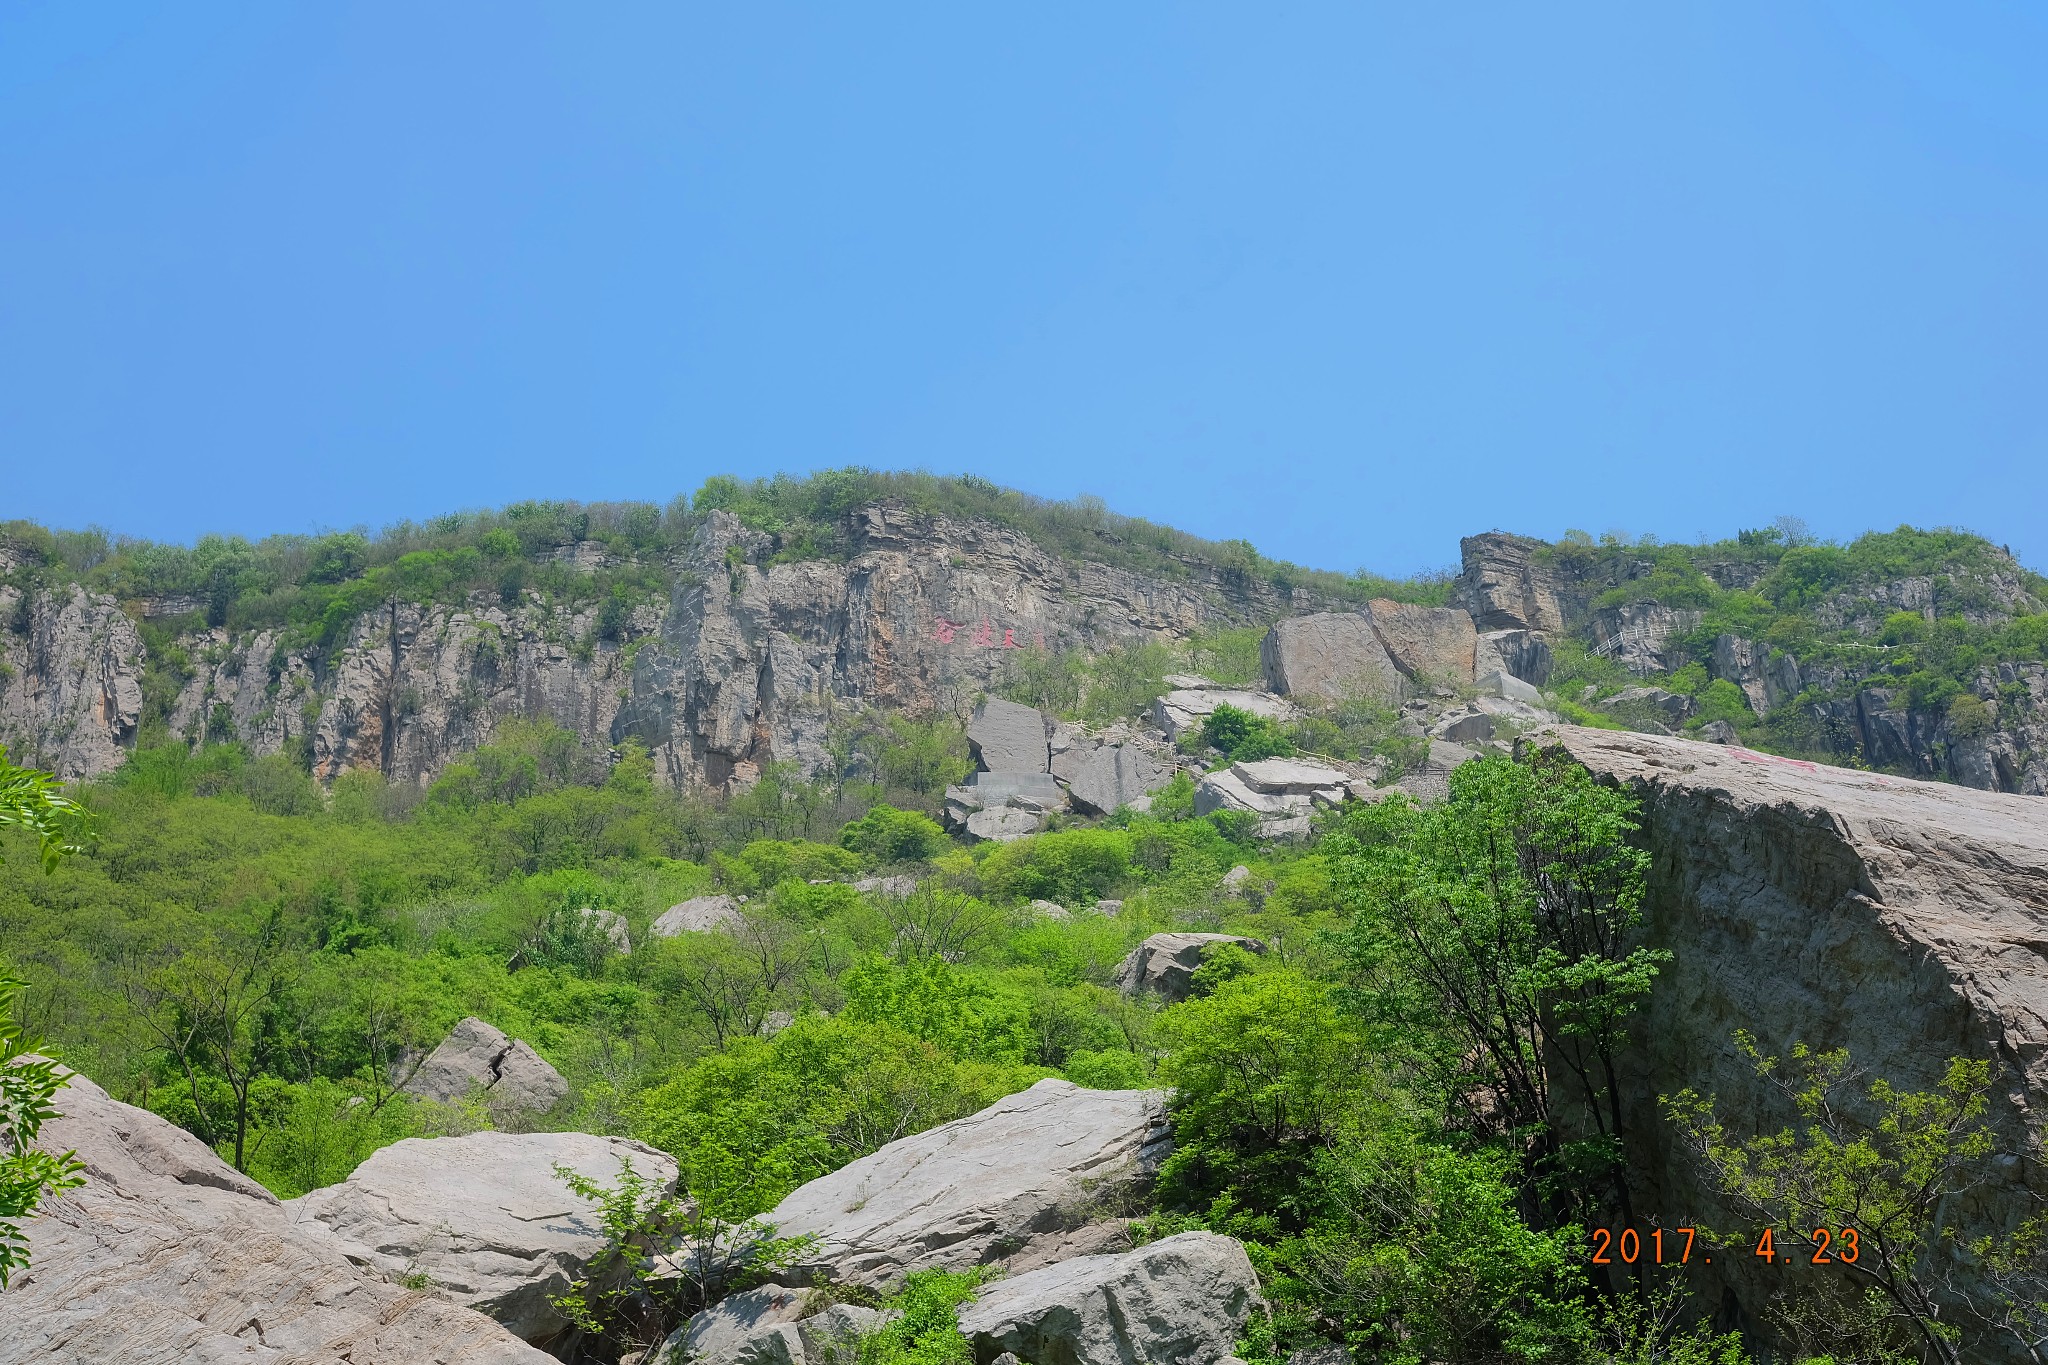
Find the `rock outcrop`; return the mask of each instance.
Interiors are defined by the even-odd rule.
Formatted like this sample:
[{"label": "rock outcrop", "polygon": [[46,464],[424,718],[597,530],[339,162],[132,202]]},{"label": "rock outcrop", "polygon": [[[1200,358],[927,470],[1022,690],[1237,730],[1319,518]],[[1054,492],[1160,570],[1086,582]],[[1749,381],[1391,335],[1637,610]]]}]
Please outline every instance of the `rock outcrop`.
[{"label": "rock outcrop", "polygon": [[272,1365],[547,1365],[550,1359],[481,1315],[366,1273],[332,1252],[322,1239],[299,1230],[275,1197],[222,1162],[201,1141],[155,1115],[113,1100],[89,1080],[74,1076],[58,1098],[63,1115],[44,1126],[39,1145],[56,1152],[74,1148],[86,1165],[87,1182],[26,1223],[33,1265],[0,1300],[0,1365],[180,1365],[194,1361],[240,1361]]},{"label": "rock outcrop", "polygon": [[1194,973],[1214,945],[1228,943],[1254,953],[1264,954],[1267,945],[1256,939],[1222,933],[1169,932],[1152,935],[1122,959],[1115,977],[1116,988],[1127,997],[1155,995],[1168,1005],[1187,999],[1192,990]]},{"label": "rock outcrop", "polygon": [[[1198,730],[1218,706],[1225,705],[1265,718],[1284,721],[1298,718],[1300,710],[1275,694],[1204,684],[1200,686],[1178,686],[1154,701],[1153,721],[1169,741],[1178,741]],[[1199,680],[1181,679],[1184,683]]]},{"label": "rock outcrop", "polygon": [[1042,773],[1050,771],[1051,744],[1056,724],[1038,709],[991,696],[978,703],[965,727],[971,754],[982,770],[995,772]]},{"label": "rock outcrop", "polygon": [[1232,1238],[1206,1232],[1184,1232],[1119,1255],[1084,1256],[985,1286],[960,1315],[961,1330],[984,1362],[1004,1352],[1037,1365],[1214,1365],[1232,1356],[1235,1341],[1254,1311],[1262,1307],[1257,1277],[1241,1244]]},{"label": "rock outcrop", "polygon": [[13,762],[47,769],[66,779],[101,775],[118,766],[135,739],[142,708],[143,645],[137,626],[111,599],[91,596],[77,587],[48,591],[0,586],[0,738]]},{"label": "rock outcrop", "polygon": [[347,1180],[286,1204],[297,1230],[330,1246],[332,1253],[393,1278],[423,1274],[437,1296],[483,1313],[526,1341],[545,1343],[568,1325],[548,1299],[564,1292],[606,1240],[593,1203],[575,1194],[556,1173],[558,1165],[609,1187],[627,1165],[656,1188],[673,1191],[677,1174],[675,1159],[634,1140],[577,1133],[516,1134],[488,1131],[461,1137],[401,1140],[372,1154]]},{"label": "rock outcrop", "polygon": [[1106,815],[1122,806],[1139,804],[1172,781],[1175,770],[1159,757],[1133,744],[1077,744],[1052,760],[1052,773],[1066,784],[1073,805],[1087,814]]},{"label": "rock outcrop", "polygon": [[815,1237],[795,1271],[802,1279],[877,1288],[895,1284],[910,1271],[938,1265],[953,1269],[1018,1261],[1068,1238],[1089,1220],[1091,1205],[1150,1179],[1171,1146],[1162,1095],[1152,1091],[1094,1091],[1049,1078],[974,1115],[902,1139],[796,1190],[766,1217],[778,1237]]},{"label": "rock outcrop", "polygon": [[853,1304],[820,1305],[812,1291],[771,1284],[729,1295],[715,1305],[698,1312],[651,1354],[647,1365],[835,1365],[853,1365],[857,1337],[882,1325],[883,1313]]},{"label": "rock outcrop", "polygon": [[[2048,811],[2037,798],[1983,792],[1660,737],[1561,727],[1527,741],[1567,754],[1601,779],[1639,795],[1652,862],[1645,909],[1649,942],[1672,951],[1637,1027],[1631,1155],[1640,1183],[1637,1206],[1719,1227],[1739,1224],[1701,1185],[1656,1111],[1656,1096],[1686,1086],[1715,1094],[1742,1121],[1771,1132],[1794,1121],[1781,1095],[1759,1079],[1732,1040],[1736,1029],[1749,1030],[1767,1053],[1783,1056],[1800,1041],[1819,1049],[1846,1047],[1864,1073],[1912,1090],[1932,1088],[1953,1055],[1989,1059],[1998,1072],[1994,1119],[2016,1150],[2040,1141],[2048,1092],[2048,982],[2040,947],[2048,937]],[[1943,1217],[2017,1218],[2033,1199],[2005,1169]],[[1779,1282],[1745,1268],[1714,1266],[1752,1315]]]},{"label": "rock outcrop", "polygon": [[447,1103],[478,1095],[496,1113],[545,1113],[566,1099],[570,1090],[565,1079],[524,1042],[512,1040],[480,1018],[468,1017],[459,1022],[444,1041],[404,1080],[402,1090],[423,1098]]},{"label": "rock outcrop", "polygon": [[1267,687],[1280,695],[1330,701],[1352,698],[1397,699],[1402,692],[1402,675],[1376,631],[1369,612],[1328,612],[1282,620],[1274,625],[1262,642],[1261,659]]},{"label": "rock outcrop", "polygon": [[742,913],[736,900],[728,895],[710,895],[690,899],[671,906],[653,921],[649,930],[654,937],[671,938],[686,932],[702,932],[729,927],[741,921]]}]

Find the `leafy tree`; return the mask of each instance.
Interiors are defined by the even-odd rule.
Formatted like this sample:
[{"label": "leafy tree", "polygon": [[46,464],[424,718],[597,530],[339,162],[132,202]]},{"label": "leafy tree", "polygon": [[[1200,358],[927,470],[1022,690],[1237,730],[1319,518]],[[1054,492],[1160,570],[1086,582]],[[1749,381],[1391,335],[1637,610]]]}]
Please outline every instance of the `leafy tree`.
[{"label": "leafy tree", "polygon": [[[18,1020],[17,1005],[24,983],[0,974],[0,1291],[6,1288],[12,1275],[29,1269],[29,1256],[22,1221],[34,1215],[43,1201],[83,1183],[83,1166],[72,1151],[54,1155],[33,1147],[43,1124],[59,1115],[53,1099],[65,1082],[63,1070],[49,1060],[31,1057],[37,1045]],[[0,834],[13,827],[36,837],[45,875],[55,870],[62,857],[78,852],[87,824],[83,809],[64,794],[52,774],[11,765],[0,746]]]},{"label": "leafy tree", "polygon": [[1130,836],[1116,830],[1078,829],[1041,834],[1002,845],[989,855],[981,868],[983,883],[994,895],[1005,898],[1050,900],[1061,903],[1091,900],[1109,892],[1130,872]]},{"label": "leafy tree", "polygon": [[975,1356],[959,1325],[958,1308],[971,1300],[990,1272],[981,1267],[961,1273],[932,1268],[908,1274],[901,1290],[884,1304],[892,1318],[881,1328],[859,1341],[856,1365],[970,1365]]},{"label": "leafy tree", "polygon": [[[1989,1062],[1952,1057],[1940,1082],[1931,1091],[1905,1091],[1880,1078],[1863,1087],[1845,1049],[1818,1053],[1799,1043],[1786,1059],[1763,1055],[1752,1036],[1740,1031],[1735,1039],[1758,1073],[1790,1102],[1801,1125],[1750,1137],[1730,1133],[1713,1100],[1688,1089],[1664,1100],[1668,1115],[1711,1181],[1729,1203],[1792,1247],[1833,1256],[1839,1286],[1818,1289],[1781,1315],[1780,1330],[1816,1350],[1834,1351],[1855,1340],[1870,1354],[1918,1355],[1952,1365],[1974,1358],[1956,1321],[1959,1309],[2041,1361],[2048,1336],[2048,1260],[2042,1253],[2043,1219],[2027,1220],[2016,1231],[1967,1240],[1951,1222],[1954,1197],[1977,1184],[1999,1145],[1987,1117],[1991,1077]],[[1944,1263],[1966,1245],[1970,1258],[1987,1266],[1994,1289],[1989,1300],[1968,1303],[1948,1281]]]},{"label": "leafy tree", "polygon": [[920,812],[901,810],[882,803],[841,829],[839,839],[842,847],[885,864],[924,861],[936,856],[951,846],[943,830],[935,821]]},{"label": "leafy tree", "polygon": [[[1345,941],[1360,1009],[1462,1131],[1528,1145],[1523,1214],[1540,1227],[1568,1223],[1590,1179],[1605,1182],[1616,1209],[1626,1215],[1629,1201],[1619,1162],[1624,1107],[1617,1065],[1629,1016],[1640,1007],[1666,954],[1628,944],[1638,918],[1647,855],[1627,842],[1636,827],[1634,799],[1598,785],[1578,766],[1541,754],[1524,763],[1489,757],[1454,772],[1449,801],[1426,811],[1397,798],[1351,812],[1325,846],[1340,897],[1354,917]],[[1575,1137],[1573,1124],[1588,1124],[1590,1136]]]}]

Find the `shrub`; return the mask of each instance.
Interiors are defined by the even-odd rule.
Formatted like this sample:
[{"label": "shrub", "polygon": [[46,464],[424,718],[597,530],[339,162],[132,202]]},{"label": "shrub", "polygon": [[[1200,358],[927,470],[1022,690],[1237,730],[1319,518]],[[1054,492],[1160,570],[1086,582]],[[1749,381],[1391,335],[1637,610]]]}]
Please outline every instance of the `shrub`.
[{"label": "shrub", "polygon": [[992,894],[1008,899],[1045,899],[1061,903],[1089,901],[1107,894],[1130,873],[1131,839],[1124,832],[1105,829],[1083,829],[1042,834],[1003,845],[990,854],[981,867],[982,880]]},{"label": "shrub", "polygon": [[1227,704],[1217,706],[1204,722],[1199,732],[1200,742],[1219,751],[1227,761],[1252,760],[1293,755],[1296,751],[1285,730],[1279,723]]},{"label": "shrub", "polygon": [[877,805],[859,819],[845,826],[838,837],[842,847],[885,864],[928,860],[945,851],[950,845],[941,827],[929,817],[919,812],[902,810],[886,805]]}]

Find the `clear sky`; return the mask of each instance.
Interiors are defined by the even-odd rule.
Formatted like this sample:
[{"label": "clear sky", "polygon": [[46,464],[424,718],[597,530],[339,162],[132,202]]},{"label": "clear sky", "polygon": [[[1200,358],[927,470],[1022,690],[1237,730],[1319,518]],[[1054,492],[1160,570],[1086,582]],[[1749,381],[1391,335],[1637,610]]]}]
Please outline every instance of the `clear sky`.
[{"label": "clear sky", "polygon": [[1570,526],[1693,539],[1795,513],[1831,537],[1904,522],[1971,526],[2048,569],[2048,14],[2019,0],[1543,4],[950,4],[118,3],[12,0],[0,8],[0,514],[168,538],[371,524],[530,497],[665,499],[707,477],[850,464],[973,472],[1045,495],[1101,494],[1113,507],[1322,567],[1400,572],[1455,561],[1457,536],[1494,525],[1552,537]]}]

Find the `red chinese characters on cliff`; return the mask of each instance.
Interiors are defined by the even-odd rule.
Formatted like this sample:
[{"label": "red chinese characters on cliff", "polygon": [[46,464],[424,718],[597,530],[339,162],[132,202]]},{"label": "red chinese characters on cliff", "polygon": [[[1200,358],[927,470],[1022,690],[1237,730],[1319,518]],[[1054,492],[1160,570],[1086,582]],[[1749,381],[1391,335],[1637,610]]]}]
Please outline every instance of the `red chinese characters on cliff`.
[{"label": "red chinese characters on cliff", "polygon": [[[984,617],[977,626],[971,622],[955,622],[944,616],[935,617],[932,637],[937,643],[950,645],[959,642],[958,632],[971,629],[971,634],[964,643],[973,648],[1011,650],[1026,647],[1017,640],[1017,626],[997,627],[991,618]],[[1042,632],[1032,635],[1035,647],[1044,649],[1045,641]],[[1000,629],[1000,640],[996,637]]]}]

